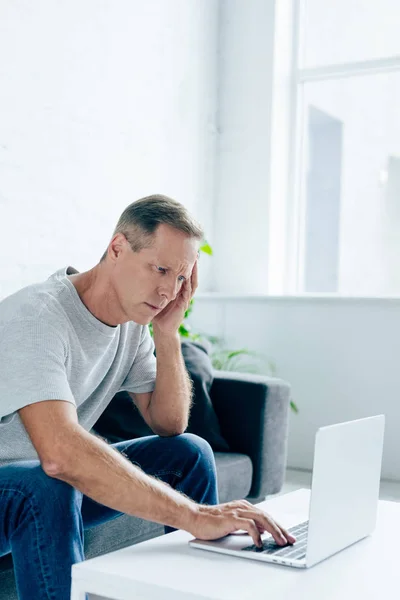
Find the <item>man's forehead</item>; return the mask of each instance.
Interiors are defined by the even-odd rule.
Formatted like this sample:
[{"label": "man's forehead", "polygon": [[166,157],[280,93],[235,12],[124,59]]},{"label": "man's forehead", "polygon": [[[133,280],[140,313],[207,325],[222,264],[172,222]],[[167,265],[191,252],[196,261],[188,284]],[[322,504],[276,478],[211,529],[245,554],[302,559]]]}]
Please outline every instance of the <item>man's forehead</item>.
[{"label": "man's forehead", "polygon": [[193,262],[186,259],[173,261],[164,259],[162,255],[157,257],[157,263],[161,266],[173,271],[176,270],[181,270],[184,268],[191,267]]},{"label": "man's forehead", "polygon": [[184,268],[190,268],[194,265],[197,255],[193,258],[185,257],[175,257],[168,256],[164,253],[154,252],[152,256],[153,259],[158,265],[171,270],[181,270]]}]

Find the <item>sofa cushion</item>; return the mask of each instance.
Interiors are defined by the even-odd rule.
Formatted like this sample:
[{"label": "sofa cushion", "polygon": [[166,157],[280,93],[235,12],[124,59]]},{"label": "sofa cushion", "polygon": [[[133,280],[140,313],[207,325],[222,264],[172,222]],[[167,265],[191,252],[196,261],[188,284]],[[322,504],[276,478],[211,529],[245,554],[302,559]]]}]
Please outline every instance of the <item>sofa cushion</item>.
[{"label": "sofa cushion", "polygon": [[[228,444],[222,435],[217,417],[209,394],[213,380],[213,367],[209,356],[205,347],[200,343],[182,340],[181,344],[182,352],[186,367],[193,382],[193,404],[191,410],[187,432],[196,434],[209,442],[214,451],[228,452],[230,449]],[[112,443],[154,434],[133,404],[129,394],[123,391],[116,394],[93,427],[94,431],[108,440]]]},{"label": "sofa cushion", "polygon": [[251,488],[253,476],[253,465],[249,456],[238,453],[228,453],[214,452],[217,470],[219,500],[221,504],[232,500],[243,499],[247,497]]},{"label": "sofa cushion", "polygon": [[210,357],[205,347],[199,343],[182,340],[181,344],[182,352],[186,367],[193,383],[193,399],[187,432],[196,434],[208,441],[214,451],[227,452],[231,449],[222,435],[218,419],[213,406],[210,396],[210,391],[214,377],[214,371]]},{"label": "sofa cushion", "polygon": [[125,514],[110,521],[85,530],[84,534],[85,558],[90,559],[102,554],[108,553],[164,534],[164,525]]}]

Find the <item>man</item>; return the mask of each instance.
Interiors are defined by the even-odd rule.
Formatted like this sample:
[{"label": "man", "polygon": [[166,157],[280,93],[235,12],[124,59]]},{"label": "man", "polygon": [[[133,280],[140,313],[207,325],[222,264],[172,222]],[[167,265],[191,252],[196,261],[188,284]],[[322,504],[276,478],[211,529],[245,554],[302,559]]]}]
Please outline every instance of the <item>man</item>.
[{"label": "man", "polygon": [[[0,556],[12,551],[19,599],[69,599],[71,565],[83,559],[83,530],[125,513],[164,524],[166,532],[181,528],[202,539],[215,539],[238,529],[247,530],[259,546],[263,530],[271,532],[278,543],[291,543],[295,540],[270,517],[244,500],[218,504],[215,463],[210,445],[198,436],[184,433],[188,423],[191,399],[191,386],[181,353],[178,328],[198,284],[198,254],[203,232],[181,204],[164,196],[157,195],[141,199],[127,207],[120,218],[109,245],[99,264],[83,274],[70,267],[58,270],[47,281],[29,286],[4,299],[0,307]],[[127,391],[155,435],[110,446],[89,431],[114,395],[121,390]],[[151,321],[153,325],[154,343],[147,326]]]}]

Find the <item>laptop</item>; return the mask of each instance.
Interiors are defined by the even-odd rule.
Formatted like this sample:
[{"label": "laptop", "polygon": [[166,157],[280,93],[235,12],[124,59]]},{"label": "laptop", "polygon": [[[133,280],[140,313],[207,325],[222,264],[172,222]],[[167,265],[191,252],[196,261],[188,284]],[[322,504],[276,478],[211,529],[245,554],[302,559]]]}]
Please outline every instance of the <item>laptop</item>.
[{"label": "laptop", "polygon": [[[240,535],[236,532],[215,540],[207,541],[195,538],[189,541],[191,547],[240,557],[249,559],[300,568],[309,568],[371,534],[375,528],[377,515],[383,446],[385,419],[383,414],[319,428],[316,434],[310,504],[308,518],[304,518],[290,528],[286,528],[297,539],[293,545],[279,546],[268,532],[262,534],[263,547],[259,548],[254,545],[252,537],[246,532]],[[279,523],[285,527],[284,519],[279,519]]]}]

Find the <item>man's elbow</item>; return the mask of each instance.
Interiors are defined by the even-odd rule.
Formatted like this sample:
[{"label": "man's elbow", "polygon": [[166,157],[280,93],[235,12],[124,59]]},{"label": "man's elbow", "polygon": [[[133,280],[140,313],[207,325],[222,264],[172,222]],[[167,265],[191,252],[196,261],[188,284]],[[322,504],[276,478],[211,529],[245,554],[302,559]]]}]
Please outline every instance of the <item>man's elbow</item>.
[{"label": "man's elbow", "polygon": [[161,437],[171,437],[183,434],[186,430],[188,425],[186,421],[183,425],[183,423],[176,424],[166,427],[154,427],[152,428],[155,434],[159,435]]},{"label": "man's elbow", "polygon": [[55,479],[65,480],[69,475],[69,470],[65,461],[53,459],[46,461],[42,461],[41,464],[43,470],[46,474],[48,476]]}]

